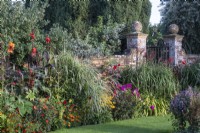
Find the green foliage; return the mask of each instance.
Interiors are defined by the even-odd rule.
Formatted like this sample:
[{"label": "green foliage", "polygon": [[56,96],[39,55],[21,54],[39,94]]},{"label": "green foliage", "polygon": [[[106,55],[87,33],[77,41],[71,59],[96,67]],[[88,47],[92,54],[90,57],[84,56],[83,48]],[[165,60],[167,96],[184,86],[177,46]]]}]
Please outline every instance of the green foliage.
[{"label": "green foliage", "polygon": [[124,24],[113,23],[111,20],[105,25],[103,25],[103,17],[98,17],[98,21],[96,26],[92,27],[91,26],[88,36],[90,38],[89,42],[94,48],[98,49],[99,53],[103,55],[111,55],[115,53],[113,52],[119,52],[120,45],[121,43],[119,37],[120,39],[120,33],[124,30],[125,26]]},{"label": "green foliage", "polygon": [[162,35],[160,31],[159,32],[160,26],[161,25],[152,25],[154,26],[150,25],[149,28],[149,32],[147,44],[148,45],[154,46],[158,44],[160,42],[158,41],[162,39]]},{"label": "green foliage", "polygon": [[189,86],[194,87],[198,87],[199,89],[200,85],[200,63],[198,62],[195,63],[190,65],[186,65],[186,66],[182,68],[178,68],[177,71],[178,69],[178,78],[183,89],[189,87]]},{"label": "green foliage", "polygon": [[138,87],[141,93],[146,94],[153,93],[156,98],[158,97],[162,97],[169,98],[175,93],[179,90],[179,86],[173,73],[171,69],[168,67],[162,64],[159,64],[147,63],[137,68],[128,67],[123,70],[121,74],[120,82],[123,83],[132,83],[134,87]]},{"label": "green foliage", "polygon": [[169,101],[164,98],[157,98],[152,94],[147,94],[143,95],[142,93],[140,101],[137,102],[136,107],[134,107],[135,112],[134,113],[134,117],[153,116],[163,116],[168,114],[169,112]]},{"label": "green foliage", "polygon": [[143,0],[142,5],[141,14],[140,12],[139,19],[138,20],[142,23],[143,27],[143,31],[144,33],[148,33],[149,31],[149,21],[151,14],[151,8],[152,6],[150,1],[148,0]]},{"label": "green foliage", "polygon": [[[81,110],[80,109],[81,112],[82,124],[89,124],[102,123],[104,119],[105,118],[109,115],[107,109],[107,106],[102,106],[104,103],[103,97],[107,95],[108,91],[104,83],[98,76],[96,71],[90,66],[80,62],[76,59],[73,58],[70,54],[66,52],[62,52],[56,57],[55,58],[53,62],[55,65],[55,69],[51,71],[50,75],[51,73],[50,79],[48,79],[48,83],[49,87],[53,87],[54,89],[53,88],[54,95],[58,95],[62,97],[63,98],[70,98],[74,99],[74,101]],[[104,114],[103,118],[102,114]]]},{"label": "green foliage", "polygon": [[[31,7],[32,8],[25,8],[22,2],[14,2],[14,4],[13,5],[11,1],[1,1],[0,4],[0,11],[1,9],[0,18],[0,32],[1,36],[0,37],[0,41],[2,44],[3,49],[5,52],[8,46],[7,45],[10,41],[14,43],[15,45],[15,52],[11,58],[13,57],[14,62],[15,64],[20,66],[22,65],[26,55],[30,53],[33,44],[30,40],[30,36],[29,35],[33,29],[35,34],[36,38],[34,45],[38,47],[38,51],[40,51],[43,49],[42,45],[42,41],[41,41],[43,38],[40,33],[40,29],[44,27],[46,24],[48,22],[43,20],[46,5],[45,3],[41,4],[40,2],[34,2]],[[8,53],[4,53],[5,56]]]},{"label": "green foliage", "polygon": [[54,23],[58,23],[62,26],[66,28],[75,35],[77,32],[81,37],[81,38],[85,37],[87,33],[90,26],[95,26],[98,22],[98,17],[101,16],[103,17],[103,24],[107,24],[111,19],[113,23],[114,22],[119,23],[119,24],[124,23],[130,26],[131,23],[136,20],[140,20],[144,26],[144,32],[148,32],[148,24],[150,17],[151,8],[151,4],[149,0],[137,1],[132,0],[130,1],[88,1],[90,0],[82,1],[76,1],[72,0],[64,1],[60,0],[58,1],[50,0],[49,2],[49,6],[46,10],[45,17],[45,19],[50,20],[50,21],[49,25],[45,28],[49,29]]},{"label": "green foliage", "polygon": [[168,26],[173,23],[177,24],[179,27],[180,31],[179,33],[184,35],[185,37],[184,36],[183,46],[187,53],[199,53],[200,49],[199,50],[200,38],[200,34],[198,30],[200,25],[200,16],[199,18],[200,13],[198,12],[200,4],[199,5],[200,2],[198,1],[182,1],[178,0],[180,1],[171,1],[166,4],[162,11],[162,17],[163,15],[161,22],[162,28],[164,33],[167,33],[168,29]]},{"label": "green foliage", "polygon": [[133,95],[132,94],[131,90],[127,90],[125,91],[118,91],[117,95],[113,98],[113,102],[115,103],[115,107],[112,111],[114,121],[115,120],[120,120],[133,118],[132,117],[135,111],[134,107],[136,106],[136,97]]},{"label": "green foliage", "polygon": [[[89,57],[95,56],[102,55],[102,50],[100,50],[100,46],[102,45],[98,45],[96,48],[94,45],[91,45],[94,41],[95,38],[92,38],[89,32],[86,38],[82,39],[77,34],[76,40],[68,31],[68,30],[57,24],[56,24],[50,29],[49,34],[50,38],[51,36],[51,47],[55,54],[57,54],[64,50],[65,50],[73,54],[73,55],[82,59],[91,58]],[[95,43],[99,44],[99,42],[96,42]]]}]

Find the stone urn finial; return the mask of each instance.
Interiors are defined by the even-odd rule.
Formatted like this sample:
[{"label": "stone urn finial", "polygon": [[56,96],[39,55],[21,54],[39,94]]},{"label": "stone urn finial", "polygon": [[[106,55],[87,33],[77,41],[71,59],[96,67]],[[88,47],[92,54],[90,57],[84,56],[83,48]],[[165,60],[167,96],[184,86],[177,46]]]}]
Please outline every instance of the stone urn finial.
[{"label": "stone urn finial", "polygon": [[132,27],[132,31],[135,32],[141,32],[142,30],[142,23],[138,21],[134,21],[136,22],[133,22]]},{"label": "stone urn finial", "polygon": [[172,34],[177,34],[179,32],[179,28],[178,25],[174,24],[171,24],[169,27],[169,32]]}]

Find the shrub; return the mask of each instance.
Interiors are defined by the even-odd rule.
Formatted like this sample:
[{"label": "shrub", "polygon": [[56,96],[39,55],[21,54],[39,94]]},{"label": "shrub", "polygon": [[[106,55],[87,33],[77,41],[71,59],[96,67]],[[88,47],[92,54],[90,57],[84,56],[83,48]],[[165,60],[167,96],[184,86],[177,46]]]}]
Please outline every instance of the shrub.
[{"label": "shrub", "polygon": [[195,87],[200,87],[200,65],[199,61],[193,64],[189,65],[188,65],[182,68],[177,69],[178,73],[178,77],[181,85],[183,89],[184,88],[187,88],[188,86]]},{"label": "shrub", "polygon": [[57,24],[54,24],[52,28],[50,30],[49,34],[52,38],[52,46],[57,55],[60,52],[65,49],[67,51],[68,51],[73,54],[73,55],[83,59],[90,58],[91,56],[95,56],[100,54],[101,51],[99,51],[90,44],[90,42],[92,39],[89,35],[84,39],[79,38],[78,34],[76,39],[72,37],[73,36],[69,33],[68,33],[67,29],[65,29]]},{"label": "shrub", "polygon": [[116,95],[113,99],[113,102],[115,106],[115,109],[114,107],[112,111],[113,119],[116,120],[120,120],[132,118],[132,117],[134,113],[134,107],[136,104],[136,95],[135,97],[132,93],[132,89],[131,91],[132,88],[131,88],[127,90],[116,90]]},{"label": "shrub", "polygon": [[[198,132],[200,131],[200,103],[199,99],[200,97],[200,93],[196,91],[192,90],[192,88],[189,88],[189,89],[182,91],[178,94],[172,100],[170,104],[170,109],[173,115],[174,120],[173,121],[173,126],[174,126],[176,130],[180,131],[195,132],[193,133]],[[189,126],[187,130],[186,131],[187,123],[188,121],[189,125]]]},{"label": "shrub", "polygon": [[164,65],[160,64],[147,63],[137,68],[128,67],[123,70],[121,74],[121,78],[118,80],[122,83],[132,83],[134,87],[138,87],[139,88],[141,93],[146,94],[152,93],[156,98],[159,97],[163,97],[168,98],[172,96],[172,94],[173,94],[178,91],[179,87],[178,83],[171,69],[168,67]]},{"label": "shrub", "polygon": [[[19,1],[17,2],[13,2],[9,0],[10,1],[1,1],[0,4],[1,11],[0,18],[0,41],[2,44],[3,49],[7,49],[7,45],[10,41],[14,43],[15,45],[15,49],[13,54],[10,58],[15,64],[20,66],[23,65],[25,59],[27,54],[29,54],[33,45],[33,43],[30,39],[29,33],[30,34],[32,30],[34,30],[35,36],[34,46],[37,47],[37,48],[39,52],[43,50],[43,41],[41,41],[45,38],[41,35],[41,28],[47,24],[47,21],[43,20],[44,16],[45,8],[47,6],[47,2],[35,1],[30,8],[25,8],[24,3]],[[3,55],[7,56],[8,54],[7,53],[3,53]]]},{"label": "shrub", "polygon": [[107,82],[108,86],[110,86],[112,90],[113,95],[112,102],[114,105],[112,108],[112,115],[114,120],[121,120],[125,119],[132,118],[133,115],[135,111],[134,107],[136,106],[136,102],[138,99],[140,94],[139,93],[137,89],[132,88],[132,84],[127,84],[121,85],[118,81],[120,74],[121,71],[120,64],[114,64],[114,62],[110,62],[104,66],[102,75],[102,79],[103,79]]}]

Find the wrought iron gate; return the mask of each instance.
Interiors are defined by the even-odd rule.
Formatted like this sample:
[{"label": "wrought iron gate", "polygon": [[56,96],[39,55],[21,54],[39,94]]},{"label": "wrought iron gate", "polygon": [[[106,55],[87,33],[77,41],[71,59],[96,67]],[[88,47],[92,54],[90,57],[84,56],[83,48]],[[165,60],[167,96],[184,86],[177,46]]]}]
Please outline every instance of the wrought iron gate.
[{"label": "wrought iron gate", "polygon": [[146,57],[147,61],[151,61],[155,63],[159,63],[161,62],[165,63],[169,62],[170,58],[169,60],[169,45],[168,45],[163,42],[161,43],[156,44],[158,45],[151,46],[147,46],[146,55]]}]

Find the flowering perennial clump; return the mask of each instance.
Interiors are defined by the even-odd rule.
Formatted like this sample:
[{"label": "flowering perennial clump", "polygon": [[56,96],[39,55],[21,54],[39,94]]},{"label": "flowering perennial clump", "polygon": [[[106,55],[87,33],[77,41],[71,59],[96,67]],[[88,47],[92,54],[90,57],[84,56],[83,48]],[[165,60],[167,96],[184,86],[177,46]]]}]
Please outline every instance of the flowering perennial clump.
[{"label": "flowering perennial clump", "polygon": [[[184,131],[186,130],[189,132],[199,132],[200,130],[200,99],[199,101],[200,96],[200,92],[196,91],[191,88],[188,89],[183,91],[182,91],[173,98],[170,104],[170,109],[174,117],[173,126],[174,126],[176,130]],[[189,125],[188,129],[186,129],[187,121],[189,124]]]}]

